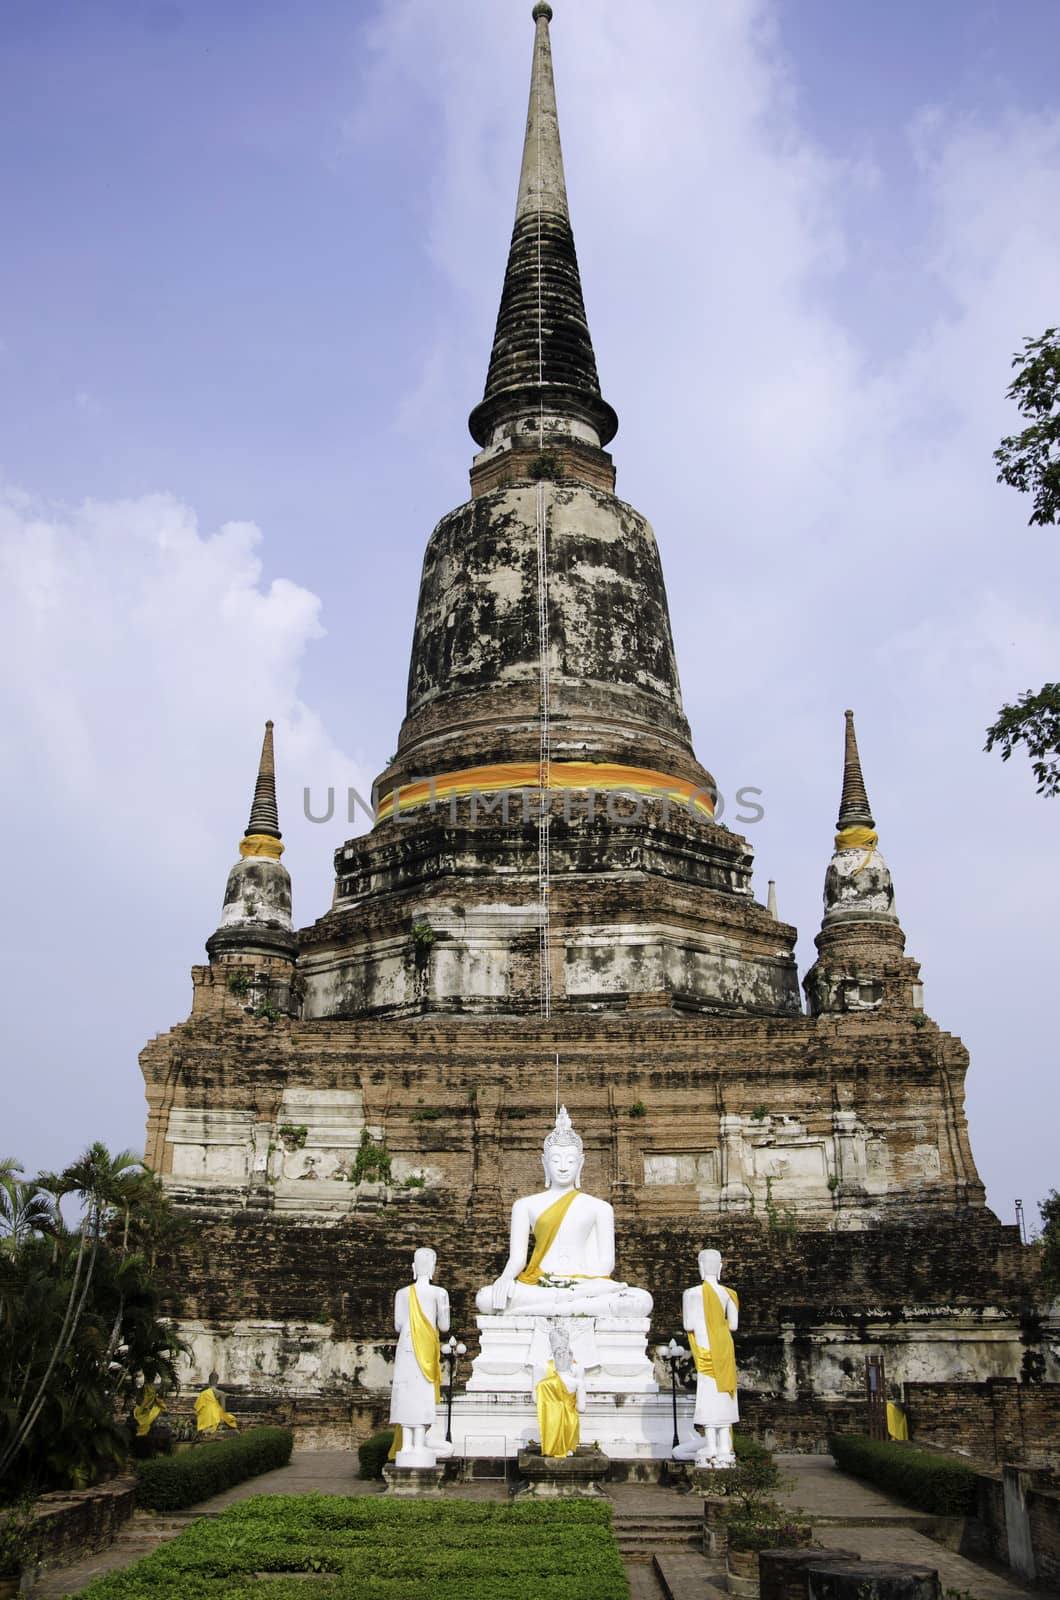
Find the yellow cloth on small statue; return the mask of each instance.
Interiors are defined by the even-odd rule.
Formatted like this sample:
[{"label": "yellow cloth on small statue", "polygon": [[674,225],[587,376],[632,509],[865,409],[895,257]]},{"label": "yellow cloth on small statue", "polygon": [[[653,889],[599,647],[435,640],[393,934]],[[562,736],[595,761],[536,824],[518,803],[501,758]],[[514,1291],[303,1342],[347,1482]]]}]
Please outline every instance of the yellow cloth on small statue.
[{"label": "yellow cloth on small statue", "polygon": [[[712,1288],[705,1281],[702,1286],[703,1301],[709,1347],[706,1351],[700,1347],[693,1334],[689,1330],[689,1342],[698,1372],[713,1377],[718,1391],[735,1396],[737,1385],[737,1371],[733,1339],[722,1304]],[[726,1291],[738,1310],[738,1295],[726,1285]]]},{"label": "yellow cloth on small statue", "polygon": [[141,1404],[133,1406],[132,1414],[137,1426],[137,1437],[142,1438],[147,1436],[153,1423],[157,1417],[168,1409],[164,1402],[159,1398],[154,1387],[149,1385],[144,1388]]},{"label": "yellow cloth on small statue", "polygon": [[851,826],[837,833],[835,837],[835,850],[856,849],[864,849],[866,854],[855,870],[854,875],[860,872],[868,863],[878,844],[878,834],[873,829],[862,826]]},{"label": "yellow cloth on small statue", "polygon": [[908,1439],[908,1424],[905,1412],[900,1406],[892,1402],[888,1402],[886,1407],[888,1436],[892,1439],[904,1441]]},{"label": "yellow cloth on small statue", "polygon": [[569,1209],[579,1191],[575,1189],[565,1194],[544,1209],[533,1225],[534,1239],[534,1249],[526,1266],[517,1278],[518,1282],[529,1285],[537,1285],[541,1275],[541,1263],[550,1248]]},{"label": "yellow cloth on small statue", "polygon": [[237,1425],[235,1417],[223,1409],[213,1389],[209,1387],[200,1392],[195,1401],[196,1428],[199,1433],[215,1431],[222,1423],[229,1428],[235,1429]]},{"label": "yellow cloth on small statue", "polygon": [[542,1453],[545,1457],[556,1458],[565,1457],[577,1449],[580,1436],[580,1427],[576,1397],[557,1372],[554,1362],[550,1359],[545,1377],[537,1384],[535,1394]]},{"label": "yellow cloth on small statue", "polygon": [[416,1292],[415,1285],[411,1285],[409,1291],[410,1329],[414,1353],[423,1376],[434,1384],[436,1404],[440,1399],[441,1393],[440,1340],[439,1331],[422,1310]]},{"label": "yellow cloth on small statue", "polygon": [[401,1424],[395,1424],[393,1434],[392,1442],[388,1454],[387,1459],[392,1461],[403,1447],[403,1432]]}]

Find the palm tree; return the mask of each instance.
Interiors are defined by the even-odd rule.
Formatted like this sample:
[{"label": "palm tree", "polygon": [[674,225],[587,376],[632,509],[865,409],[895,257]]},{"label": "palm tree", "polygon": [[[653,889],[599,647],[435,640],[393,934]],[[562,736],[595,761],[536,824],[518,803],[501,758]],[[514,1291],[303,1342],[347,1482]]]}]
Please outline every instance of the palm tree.
[{"label": "palm tree", "polygon": [[54,1371],[72,1343],[85,1308],[106,1223],[116,1208],[124,1209],[126,1217],[144,1168],[139,1158],[125,1150],[112,1158],[103,1143],[95,1142],[56,1179],[42,1174],[44,1185],[59,1198],[66,1194],[77,1194],[82,1202],[82,1216],[78,1236],[78,1247],[66,1306],[60,1330],[35,1394],[13,1421],[8,1442],[0,1454],[0,1479],[22,1448],[40,1417]]},{"label": "palm tree", "polygon": [[21,1169],[5,1163],[0,1166],[0,1251],[15,1256],[27,1238],[36,1233],[44,1233],[54,1231],[55,1207],[52,1197],[36,1182],[23,1181],[13,1175]]}]

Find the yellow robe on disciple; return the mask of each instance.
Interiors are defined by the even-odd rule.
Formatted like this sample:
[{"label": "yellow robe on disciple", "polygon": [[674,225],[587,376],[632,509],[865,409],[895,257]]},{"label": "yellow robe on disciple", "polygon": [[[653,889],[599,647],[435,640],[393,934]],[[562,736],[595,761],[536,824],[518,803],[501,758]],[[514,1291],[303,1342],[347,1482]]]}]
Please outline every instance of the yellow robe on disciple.
[{"label": "yellow robe on disciple", "polygon": [[[698,1373],[713,1377],[718,1391],[735,1397],[737,1386],[737,1372],[734,1343],[725,1312],[718,1296],[705,1281],[702,1286],[703,1304],[709,1348],[704,1349],[698,1344],[693,1333],[689,1330],[689,1342]],[[738,1310],[739,1304],[736,1292],[726,1286],[725,1291]]]},{"label": "yellow robe on disciple", "polygon": [[570,1390],[556,1369],[554,1361],[549,1360],[546,1375],[536,1386],[535,1396],[543,1456],[553,1458],[566,1457],[577,1449],[580,1437],[580,1424],[575,1393]]},{"label": "yellow robe on disciple", "polygon": [[232,1429],[237,1429],[236,1418],[223,1409],[213,1389],[209,1387],[200,1392],[195,1401],[196,1428],[198,1433],[215,1432],[222,1424]]}]

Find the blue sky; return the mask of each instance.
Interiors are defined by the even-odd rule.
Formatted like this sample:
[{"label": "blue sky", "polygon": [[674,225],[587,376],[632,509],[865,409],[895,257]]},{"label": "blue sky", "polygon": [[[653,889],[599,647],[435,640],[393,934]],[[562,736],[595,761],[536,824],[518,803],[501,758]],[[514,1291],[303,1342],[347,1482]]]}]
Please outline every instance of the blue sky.
[{"label": "blue sky", "polygon": [[[245,819],[262,719],[274,717],[298,921],[323,913],[338,832],[301,818],[302,785],[368,785],[397,740],[421,556],[433,522],[466,496],[467,414],[481,392],[514,203],[532,32],[526,0],[389,0],[379,5],[40,3],[5,15],[0,90],[4,247],[0,254],[0,595],[7,870],[4,1147],[34,1166],[59,1164],[89,1137],[139,1144],[144,1114],[136,1050],[188,1012],[188,967],[202,956]],[[1060,144],[1055,3],[702,0],[554,0],[556,72],[576,235],[604,391],[619,413],[619,491],[654,521],[667,575],[684,690],[698,753],[726,791],[758,784],[767,809],[751,843],[810,964],[838,791],[843,707],[855,705],[870,794],[930,1013],[969,1044],[972,1144],[997,1210],[1060,1183],[1055,1163],[1057,806],[1036,798],[1027,770],[982,755],[983,731],[1001,701],[1057,675],[1059,536],[1028,527],[1020,498],[995,484],[990,451],[1015,418],[1004,396],[1012,350],[1059,316]]]}]

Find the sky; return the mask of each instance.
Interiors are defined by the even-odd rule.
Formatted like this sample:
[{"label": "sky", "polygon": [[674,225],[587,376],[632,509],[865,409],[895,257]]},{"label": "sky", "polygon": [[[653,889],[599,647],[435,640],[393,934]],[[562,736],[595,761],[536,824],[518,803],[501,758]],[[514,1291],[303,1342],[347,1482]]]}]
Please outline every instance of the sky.
[{"label": "sky", "polygon": [[[0,1148],[34,1169],[64,1165],[91,1139],[142,1150],[145,1107],[137,1051],[183,1017],[246,820],[264,718],[275,718],[281,813],[299,926],[328,909],[333,849],[364,824],[308,822],[302,796],[369,786],[397,743],[422,553],[434,522],[467,497],[467,414],[481,395],[513,214],[533,34],[528,0],[151,3],[147,0],[43,0],[5,10],[0,68],[0,745],[6,851]],[[765,818],[749,829],[760,901],[775,878],[781,917],[798,925],[800,971],[811,965],[840,786],[844,707],[855,708],[866,781],[928,1013],[970,1048],[967,1103],[973,1149],[993,1207],[1007,1221],[1060,1184],[1056,1008],[1059,802],[1038,798],[1027,762],[983,754],[985,730],[1004,701],[1059,675],[1060,531],[1028,527],[1029,504],[996,481],[991,450],[1019,421],[1005,394],[1014,350],[1060,318],[1060,104],[1056,0],[899,0],[884,7],[837,0],[554,0],[553,48],[573,220],[603,391],[619,413],[618,489],[657,529],[695,750],[725,794],[760,787]]]}]

